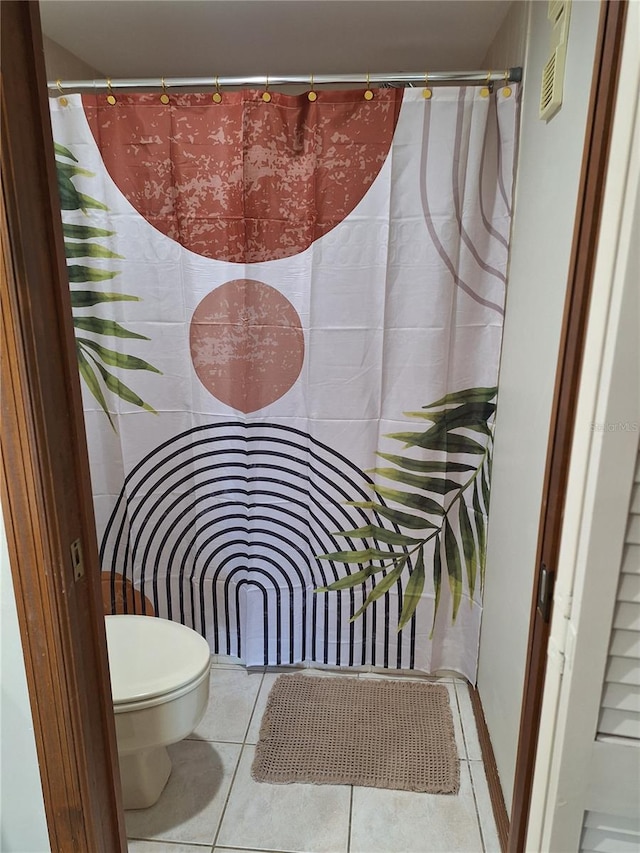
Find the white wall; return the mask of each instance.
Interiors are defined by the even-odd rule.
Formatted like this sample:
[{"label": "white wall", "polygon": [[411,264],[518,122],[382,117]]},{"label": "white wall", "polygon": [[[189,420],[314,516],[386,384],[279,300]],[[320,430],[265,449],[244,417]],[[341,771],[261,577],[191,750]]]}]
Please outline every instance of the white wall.
[{"label": "white wall", "polygon": [[50,851],[28,694],[23,656],[4,528],[0,514],[0,739],[2,746],[0,753],[0,850],[4,853],[46,853]]},{"label": "white wall", "polygon": [[488,48],[481,67],[488,69],[524,66],[526,54],[530,8],[531,4],[528,0],[514,0],[493,41]]},{"label": "white wall", "polygon": [[81,80],[104,79],[105,75],[50,38],[43,34],[43,43],[47,80],[65,80],[74,79]]},{"label": "white wall", "polygon": [[[478,685],[508,810],[511,806],[541,500],[553,392],[571,246],[599,12],[597,0],[579,0],[572,5],[562,108],[547,124],[538,119],[539,89],[542,69],[548,57],[550,28],[546,16],[548,3],[536,0],[530,4],[518,3],[514,15],[525,17],[525,7],[531,6],[521,121],[521,136],[497,416],[483,620],[479,658]],[[505,52],[511,50],[515,39],[507,21],[500,34]],[[500,43],[492,48],[494,62],[499,65]]]}]

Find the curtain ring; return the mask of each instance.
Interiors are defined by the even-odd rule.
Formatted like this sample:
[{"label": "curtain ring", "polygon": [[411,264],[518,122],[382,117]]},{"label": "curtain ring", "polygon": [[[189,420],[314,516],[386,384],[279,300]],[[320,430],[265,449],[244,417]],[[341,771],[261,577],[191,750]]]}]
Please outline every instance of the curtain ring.
[{"label": "curtain ring", "polygon": [[485,85],[480,90],[480,96],[484,98],[490,97],[491,90],[489,87],[491,76],[493,72],[489,71],[487,74]]},{"label": "curtain ring", "polygon": [[62,88],[62,83],[60,79],[56,79],[56,86],[59,91],[61,96],[58,98],[58,102],[62,107],[66,107],[68,104],[68,100],[64,94],[64,90]]},{"label": "curtain ring", "polygon": [[161,77],[162,93],[160,97],[160,102],[165,105],[169,105],[170,101],[169,95],[167,94],[165,82],[165,78]]},{"label": "curtain ring", "polygon": [[366,83],[367,87],[364,93],[365,100],[369,101],[374,98],[374,93],[370,87],[370,75],[367,71],[366,78]]},{"label": "curtain ring", "polygon": [[502,89],[502,93],[503,97],[508,98],[512,95],[512,89],[509,85],[509,70],[505,70],[504,75],[504,85]]},{"label": "curtain ring", "polygon": [[222,96],[220,90],[219,79],[216,74],[215,81],[215,85],[216,89],[215,93],[213,93],[212,97],[212,101],[218,105],[222,100]]},{"label": "curtain ring", "polygon": [[314,77],[313,72],[310,76],[310,90],[307,95],[309,102],[315,102],[317,99],[317,94],[314,90]]},{"label": "curtain ring", "polygon": [[269,91],[268,92],[269,82],[269,78],[266,74],[265,90],[262,95],[262,100],[267,103],[271,101],[271,97],[272,97]]},{"label": "curtain ring", "polygon": [[432,98],[432,90],[429,86],[428,73],[425,73],[425,87],[423,90],[423,97],[428,100]]},{"label": "curtain ring", "polygon": [[112,88],[111,79],[108,77],[106,81],[108,93],[106,99],[108,104],[112,106],[116,104],[117,102],[116,98],[113,93]]}]

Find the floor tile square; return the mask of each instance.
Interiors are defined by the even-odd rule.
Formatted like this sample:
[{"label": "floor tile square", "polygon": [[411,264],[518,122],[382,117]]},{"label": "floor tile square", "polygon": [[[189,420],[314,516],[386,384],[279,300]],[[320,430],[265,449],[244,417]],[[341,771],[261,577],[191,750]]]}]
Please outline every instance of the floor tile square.
[{"label": "floor tile square", "polygon": [[214,666],[211,671],[209,701],[204,717],[190,738],[203,740],[242,743],[244,739],[263,677],[262,671],[249,671],[244,668],[225,668]]},{"label": "floor tile square", "polygon": [[259,733],[262,719],[266,706],[268,696],[276,680],[281,673],[271,672],[265,672],[260,689],[257,697],[246,738],[246,743],[251,744],[257,744],[259,737]]},{"label": "floor tile square", "polygon": [[469,763],[479,819],[486,853],[501,853],[501,848],[497,831],[483,761],[470,761]]},{"label": "floor tile square", "polygon": [[293,784],[277,785],[255,782],[251,777],[251,769],[256,747],[244,746],[235,780],[216,842],[221,847],[244,848],[293,853],[300,851],[307,853],[347,853],[351,788],[347,786]]},{"label": "floor tile square", "polygon": [[451,682],[453,679],[450,673],[439,675],[430,675],[418,670],[389,670],[388,668],[370,667],[368,671],[361,673],[361,677],[385,677],[397,679],[402,679],[419,680],[431,682]]},{"label": "floor tile square", "polygon": [[211,657],[212,665],[229,666],[244,666],[244,661],[240,658],[235,656],[219,654],[212,654]]},{"label": "floor tile square", "polygon": [[345,678],[358,678],[360,675],[357,670],[350,668],[334,669],[312,666],[300,674],[310,677],[322,677]]},{"label": "floor tile square", "polygon": [[356,787],[354,787],[351,826],[350,853],[425,853],[429,851],[440,853],[480,853],[482,846],[469,770],[467,762],[461,760],[460,777],[460,792],[456,795],[439,795]]},{"label": "floor tile square", "polygon": [[445,683],[449,692],[450,706],[452,711],[455,737],[459,756],[462,759],[467,759],[467,754],[464,738],[457,693],[455,687],[455,683]]},{"label": "floor tile square", "polygon": [[467,755],[468,760],[482,760],[482,754],[478,738],[476,723],[469,693],[469,686],[467,682],[459,680],[455,684],[460,709],[460,713]]},{"label": "floor tile square", "polygon": [[158,802],[149,809],[125,811],[127,834],[131,839],[161,840],[188,843],[213,844],[241,749],[237,744],[185,740],[168,748],[173,766],[170,778]]}]

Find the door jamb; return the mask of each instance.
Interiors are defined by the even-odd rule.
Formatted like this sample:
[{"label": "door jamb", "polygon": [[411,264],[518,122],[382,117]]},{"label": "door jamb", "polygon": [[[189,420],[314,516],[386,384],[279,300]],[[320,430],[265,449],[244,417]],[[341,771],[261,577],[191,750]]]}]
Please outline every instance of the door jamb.
[{"label": "door jamb", "polygon": [[[1,104],[2,108],[0,224],[0,298],[2,310],[2,433],[0,437],[3,509],[49,837],[54,853],[114,853],[127,850],[122,806],[89,469],[56,178],[38,4],[24,0],[5,0],[0,7],[2,34]],[[74,565],[71,547],[77,545],[82,554],[83,574]]]},{"label": "door jamb", "polygon": [[560,546],[570,458],[599,233],[627,8],[627,0],[606,0],[602,4],[596,48],[577,206],[552,410],[550,432],[543,489],[529,633],[526,671],[516,764],[512,810],[507,847],[507,853],[519,853],[525,849],[542,703],[552,607],[544,617],[538,605],[538,592],[543,565],[555,576]]}]

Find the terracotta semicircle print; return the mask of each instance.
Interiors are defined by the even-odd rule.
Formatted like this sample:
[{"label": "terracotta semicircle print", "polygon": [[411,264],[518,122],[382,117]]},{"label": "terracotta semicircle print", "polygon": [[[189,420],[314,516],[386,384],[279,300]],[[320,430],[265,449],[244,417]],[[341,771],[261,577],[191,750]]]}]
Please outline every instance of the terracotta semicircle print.
[{"label": "terracotta semicircle print", "polygon": [[128,201],[153,226],[191,251],[208,258],[235,263],[253,263],[290,257],[303,251],[345,219],[360,202],[378,174],[390,150],[402,100],[402,89],[379,90],[374,101],[363,100],[361,92],[343,91],[323,93],[317,101],[309,102],[306,95],[294,96],[273,93],[271,101],[265,105],[258,90],[224,93],[223,104],[212,104],[210,94],[172,94],[170,105],[160,106],[157,95],[118,96],[117,110],[94,95],[82,96],[86,117],[109,174]]}]

